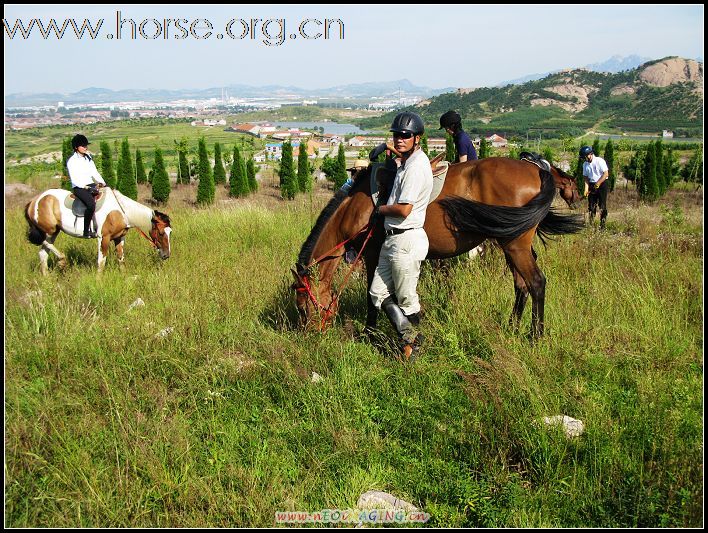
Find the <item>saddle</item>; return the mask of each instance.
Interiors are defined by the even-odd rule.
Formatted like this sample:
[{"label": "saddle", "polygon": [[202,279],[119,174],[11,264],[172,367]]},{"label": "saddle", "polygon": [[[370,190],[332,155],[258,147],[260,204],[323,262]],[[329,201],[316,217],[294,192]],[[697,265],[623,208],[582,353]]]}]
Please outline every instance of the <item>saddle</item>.
[{"label": "saddle", "polygon": [[[73,215],[77,217],[83,217],[85,213],[86,209],[86,205],[79,199],[73,194],[70,194],[65,200],[64,204],[66,208],[71,210]],[[105,191],[101,191],[96,199],[96,206],[95,211],[99,211],[105,201],[106,195]]]},{"label": "saddle", "polygon": [[[370,176],[370,185],[372,193],[372,200],[375,206],[378,202],[380,189],[390,192],[391,185],[395,174],[395,169],[391,167],[391,163],[385,163],[373,162]],[[428,203],[434,201],[440,193],[444,184],[449,167],[449,162],[445,161],[441,161],[446,154],[441,153],[430,162],[433,175],[433,186]]]},{"label": "saddle", "polygon": [[520,157],[521,160],[531,163],[537,166],[541,169],[547,172],[551,172],[551,167],[550,163],[546,160],[542,158],[540,154],[532,152],[521,152]]}]

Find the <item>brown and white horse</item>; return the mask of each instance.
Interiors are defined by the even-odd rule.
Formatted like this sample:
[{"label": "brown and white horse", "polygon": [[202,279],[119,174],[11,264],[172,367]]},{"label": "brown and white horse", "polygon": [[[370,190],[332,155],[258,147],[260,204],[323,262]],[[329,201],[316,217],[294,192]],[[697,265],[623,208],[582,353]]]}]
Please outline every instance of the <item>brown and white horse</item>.
[{"label": "brown and white horse", "polygon": [[[125,237],[129,229],[135,227],[147,238],[157,250],[162,260],[170,257],[170,220],[167,215],[137,202],[112,189],[103,188],[102,194],[107,195],[101,206],[97,207],[94,217],[98,238],[98,273],[102,272],[105,265],[110,243],[114,242],[120,267],[124,268],[124,251]],[[55,240],[61,231],[73,237],[83,238],[83,217],[77,216],[64,204],[72,192],[61,189],[50,189],[33,198],[25,207],[25,216],[29,225],[28,240],[39,247],[40,269],[45,276],[48,272],[48,258],[50,251],[58,258],[60,268],[66,267],[66,258],[54,245]]]}]

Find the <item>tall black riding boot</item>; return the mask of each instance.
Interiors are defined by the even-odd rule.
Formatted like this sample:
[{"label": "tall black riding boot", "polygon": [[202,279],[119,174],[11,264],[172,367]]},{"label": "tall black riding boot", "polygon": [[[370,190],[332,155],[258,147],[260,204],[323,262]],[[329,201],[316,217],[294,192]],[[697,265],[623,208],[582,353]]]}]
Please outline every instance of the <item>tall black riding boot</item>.
[{"label": "tall black riding boot", "polygon": [[411,356],[413,355],[418,345],[417,341],[419,336],[414,326],[409,319],[403,312],[392,297],[388,297],[382,304],[382,308],[385,312],[391,323],[398,333],[401,344],[402,351],[407,360],[411,360]]}]

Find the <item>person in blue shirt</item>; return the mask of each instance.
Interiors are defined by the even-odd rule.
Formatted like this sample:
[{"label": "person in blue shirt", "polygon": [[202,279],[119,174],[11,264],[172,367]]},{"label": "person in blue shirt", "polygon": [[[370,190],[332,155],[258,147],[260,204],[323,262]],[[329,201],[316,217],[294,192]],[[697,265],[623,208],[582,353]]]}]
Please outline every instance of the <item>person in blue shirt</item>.
[{"label": "person in blue shirt", "polygon": [[477,153],[469,136],[462,128],[461,121],[461,117],[457,112],[450,110],[440,117],[440,129],[445,129],[453,138],[457,152],[457,158],[455,164],[478,159]]}]

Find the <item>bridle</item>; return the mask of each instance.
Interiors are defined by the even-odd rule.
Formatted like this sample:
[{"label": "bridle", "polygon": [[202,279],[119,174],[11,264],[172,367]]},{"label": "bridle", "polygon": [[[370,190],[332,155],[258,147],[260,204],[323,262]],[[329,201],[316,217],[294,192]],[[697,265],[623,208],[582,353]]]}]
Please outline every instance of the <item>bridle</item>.
[{"label": "bridle", "polygon": [[[296,272],[293,270],[297,278],[303,285],[295,288],[296,292],[305,292],[318,313],[320,318],[319,331],[324,331],[328,323],[336,314],[338,307],[338,299],[347,284],[354,269],[374,231],[374,224],[370,221],[362,228],[351,237],[341,242],[321,256],[314,260],[300,271]],[[327,306],[318,301],[308,280],[309,272],[311,268],[318,265],[325,260],[333,259],[335,257],[340,257],[340,255],[332,257],[331,254],[344,246],[369,230],[358,254],[352,263],[341,285],[338,290],[333,290],[333,298]]]}]

